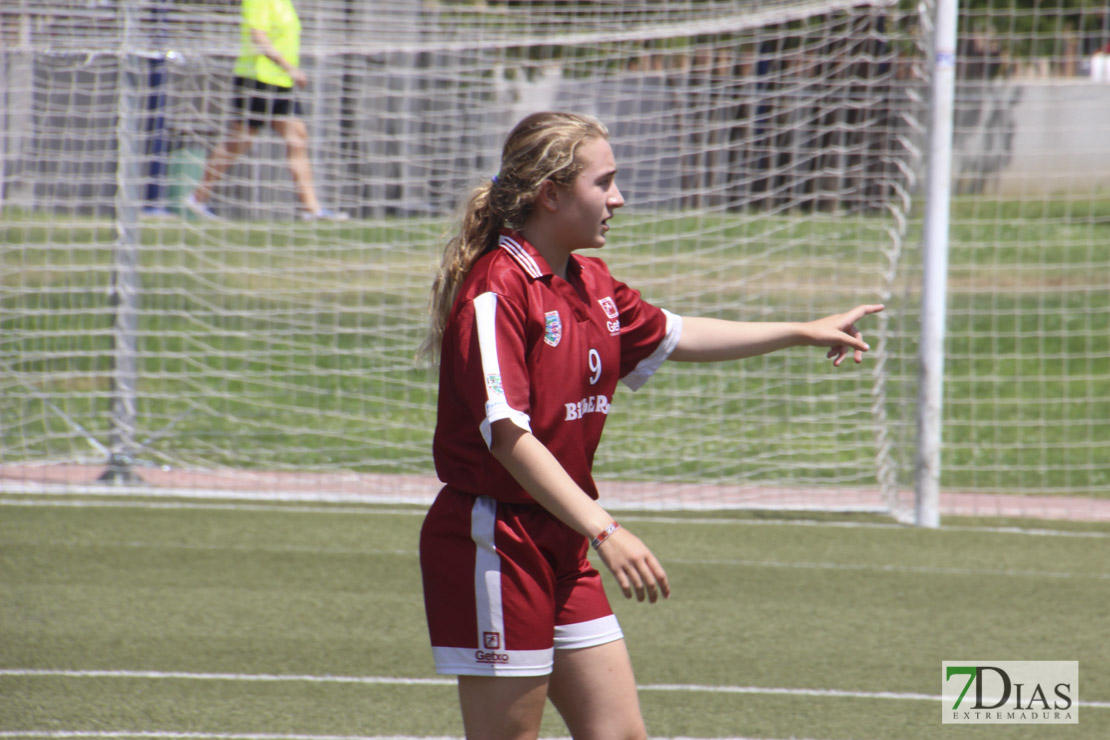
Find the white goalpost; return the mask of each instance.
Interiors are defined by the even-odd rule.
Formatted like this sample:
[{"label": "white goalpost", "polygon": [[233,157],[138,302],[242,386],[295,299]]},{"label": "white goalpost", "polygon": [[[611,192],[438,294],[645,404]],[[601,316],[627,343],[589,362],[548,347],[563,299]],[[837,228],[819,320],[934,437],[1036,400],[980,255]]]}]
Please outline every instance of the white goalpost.
[{"label": "white goalpost", "polygon": [[925,211],[923,226],[923,266],[919,386],[917,417],[917,451],[915,473],[915,521],[919,526],[936,527],[940,524],[939,494],[941,461],[944,351],[948,273],[952,156],[958,0],[937,0],[933,38],[933,64],[931,85]]},{"label": "white goalpost", "polygon": [[[515,120],[536,109],[574,110],[598,115],[610,128],[625,200],[604,255],[614,274],[672,312],[746,320],[803,320],[868,301],[888,304],[863,327],[873,349],[860,367],[832,369],[819,352],[795,350],[731,365],[665,367],[641,392],[617,395],[594,469],[610,506],[680,509],[748,507],[879,512],[914,519],[925,203],[935,8],[883,0],[584,0],[573,2],[296,0],[307,88],[300,92],[319,199],[352,215],[348,223],[300,222],[282,139],[265,127],[213,191],[214,222],[198,220],[181,206],[231,121],[232,71],[240,42],[239,3],[233,0],[16,1],[0,9],[0,490],[50,493],[142,491],[207,496],[374,497],[383,500],[426,502],[437,490],[429,452],[435,411],[435,373],[413,359],[424,330],[430,278],[461,197],[496,171],[500,143]],[[1068,189],[1036,188],[1048,109],[1061,104],[1058,90],[1025,78],[1042,53],[999,34],[995,17],[983,12],[966,25],[981,46],[959,49],[953,122],[951,274],[943,470],[934,512],[1049,516],[1059,508],[1096,518],[1110,479],[1106,331],[1108,183],[1080,169],[1108,155],[1096,129]],[[1060,365],[1030,364],[1015,348],[1033,324],[1037,346]],[[1080,110],[1096,128],[1106,120],[1092,104]],[[1005,47],[1007,72],[991,66]]]}]

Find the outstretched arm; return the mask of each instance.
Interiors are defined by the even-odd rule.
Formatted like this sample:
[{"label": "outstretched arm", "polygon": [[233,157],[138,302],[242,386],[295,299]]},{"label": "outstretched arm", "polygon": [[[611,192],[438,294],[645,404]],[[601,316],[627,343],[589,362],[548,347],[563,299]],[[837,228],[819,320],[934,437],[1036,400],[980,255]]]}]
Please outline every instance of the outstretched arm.
[{"label": "outstretched arm", "polygon": [[791,346],[818,346],[830,348],[827,355],[837,367],[852,352],[856,363],[862,362],[862,354],[870,349],[855,324],[862,317],[883,310],[884,305],[859,305],[849,311],[808,322],[736,322],[696,317],[683,317],[683,328],[679,342],[669,359],[684,362],[704,362],[741,359],[769,353]]},{"label": "outstretched arm", "polygon": [[[586,537],[595,537],[613,523],[613,518],[578,486],[546,446],[532,434],[505,418],[491,424],[492,443],[490,449],[493,455],[534,498],[558,519]],[[665,598],[671,594],[665,571],[645,544],[629,531],[622,528],[612,533],[597,549],[598,554],[617,579],[625,597],[630,598],[635,593],[638,600],[657,601],[660,591]]]}]

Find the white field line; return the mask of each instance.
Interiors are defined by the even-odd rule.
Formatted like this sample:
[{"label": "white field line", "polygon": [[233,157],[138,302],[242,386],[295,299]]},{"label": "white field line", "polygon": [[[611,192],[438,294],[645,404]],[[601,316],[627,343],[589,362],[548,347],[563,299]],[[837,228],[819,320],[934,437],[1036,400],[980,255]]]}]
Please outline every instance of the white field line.
[{"label": "white field line", "polygon": [[82,499],[42,499],[29,497],[0,499],[0,506],[33,507],[111,508],[165,510],[204,510],[290,513],[388,515],[402,515],[423,516],[427,511],[426,507],[397,509],[367,505],[363,506],[351,505],[319,506],[287,504],[217,503],[211,502],[124,500]]},{"label": "white field line", "polygon": [[[46,730],[42,731],[0,731],[0,738],[56,738],[60,740],[79,740],[89,738],[147,738],[153,740],[465,740],[465,738],[452,736],[402,736],[398,735],[384,736],[291,734],[259,733],[217,733],[150,731],[81,731]],[[704,738],[660,738],[656,737],[652,740],[707,740]],[[754,738],[728,737],[711,740],[761,740]],[[572,738],[545,738],[541,740],[573,740]]]},{"label": "white field line", "polygon": [[154,679],[243,682],[287,682],[410,686],[456,686],[456,680],[449,678],[427,678],[282,674],[254,674],[129,670],[65,670],[43,669],[0,669],[0,677],[41,677],[86,678]]},{"label": "white field line", "polygon": [[[147,738],[153,740],[466,740],[460,737],[390,736],[330,735],[259,733],[213,733],[157,731],[98,731],[46,730],[38,731],[0,731],[0,738],[55,738],[61,740],[76,740],[96,738]],[[549,740],[572,740],[568,738],[553,738]]]},{"label": "white field line", "polygon": [[156,740],[464,740],[461,738],[438,737],[394,736],[326,735],[258,733],[213,733],[157,731],[117,731],[31,730],[26,731],[0,731],[0,738],[49,738],[68,739],[97,738],[148,738]]},{"label": "white field line", "polygon": [[[276,503],[213,502],[85,499],[75,498],[36,498],[9,491],[20,498],[0,498],[0,506],[27,507],[124,508],[176,510],[210,510],[255,511],[287,513],[386,515],[423,516],[427,510],[426,504],[409,508],[388,508],[370,503],[352,506],[348,498],[345,505],[296,505],[296,502],[277,503],[284,500],[278,497],[268,499]],[[680,517],[628,514],[620,517],[623,521],[649,523],[682,523],[721,526],[799,526],[905,530],[907,525],[895,523],[809,520],[799,519],[767,519],[751,520],[715,517]],[[1097,530],[1081,531],[1057,530],[1040,528],[948,526],[941,532],[961,531],[1009,535],[1021,535],[1110,539],[1110,532]]]},{"label": "white field line", "polygon": [[[796,561],[769,561],[722,558],[691,558],[669,557],[667,563],[749,568],[772,568],[806,570],[851,571],[882,573],[901,573],[921,575],[938,575],[1067,579],[1083,579],[1110,580],[1110,573],[1101,572],[1087,573],[1072,573],[1064,571],[1050,571],[1006,569],[942,568],[938,567]],[[275,553],[315,555],[419,557],[415,549],[329,548],[286,545],[211,545],[157,542],[103,540],[77,543],[61,540],[26,539],[12,542],[19,545],[78,548],[120,548],[209,552]]]},{"label": "white field line", "polygon": [[[668,562],[695,565],[715,565],[731,567],[842,571],[848,572],[899,573],[921,575],[1110,580],[1110,572],[1081,573],[1041,570],[953,568],[865,563],[798,562],[719,558],[669,558]],[[0,499],[0,506],[55,507],[111,507],[165,509],[198,509],[268,511],[285,513],[412,514],[414,510],[352,507],[309,507],[256,504],[129,501],[29,499]],[[325,555],[384,555],[404,557],[417,557],[416,550],[388,550],[298,547],[287,545],[261,546],[203,545],[134,541],[105,541],[82,543],[55,541],[27,540],[22,544],[70,547],[126,547],[130,548],[199,551],[274,552]],[[748,522],[729,520],[667,518],[666,522],[720,524]],[[660,522],[664,520],[650,517],[635,518],[621,517],[626,521]]]},{"label": "white field line", "polygon": [[[865,563],[861,564],[820,562],[760,561],[756,560],[720,558],[669,558],[667,562],[695,565],[717,565],[729,567],[772,568],[807,570],[851,571],[885,573],[902,573],[922,575],[937,575],[1041,578],[1110,580],[1110,572],[1074,573],[1062,571],[1002,569],[948,568]],[[87,548],[106,547],[218,552],[223,551],[242,552],[289,553],[295,554],[417,557],[416,550],[395,549],[364,549],[301,547],[289,545],[248,546],[232,545],[211,545],[134,541],[104,541],[76,543],[59,540],[21,540],[20,544],[39,546],[76,547]],[[156,502],[116,502],[94,501],[86,503],[96,507],[117,503],[129,506],[163,508],[180,506]],[[41,505],[50,506],[77,505],[78,502],[45,501]],[[291,508],[278,506],[272,510],[300,512],[307,511],[302,507]],[[37,505],[18,500],[13,504],[0,498],[0,505]],[[347,512],[372,513],[362,509],[354,509]],[[249,506],[251,510],[265,507]],[[322,509],[328,513],[334,509]],[[404,510],[396,513],[410,513]],[[209,505],[198,505],[205,508]]]},{"label": "white field line", "polygon": [[[151,679],[241,682],[288,682],[407,686],[436,686],[453,687],[456,682],[451,678],[427,678],[372,676],[348,676],[293,674],[258,674],[109,670],[0,669],[0,677],[27,678],[47,677],[68,678]],[[750,694],[820,698],[841,698],[910,701],[942,701],[942,695],[882,691],[874,692],[846,690],[687,684],[644,684],[637,687],[642,692]],[[1079,707],[1110,708],[1110,702],[1081,701]]]},{"label": "white field line", "polygon": [[123,541],[103,540],[84,542],[72,542],[64,540],[23,539],[12,539],[7,544],[14,544],[39,547],[87,548],[121,548],[177,551],[254,553],[357,556],[393,556],[417,558],[418,552],[414,549],[388,549],[325,547],[302,546],[283,544],[269,545],[214,545],[136,541]]},{"label": "white field line", "polygon": [[[111,670],[0,669],[0,677],[34,678],[39,677],[66,678],[163,679],[240,682],[292,682],[407,686],[439,686],[454,687],[457,681],[452,678],[412,678],[402,677],[275,674],[248,674]],[[638,686],[640,691],[662,692],[752,694],[843,698],[941,701],[941,695],[886,692],[856,692],[852,691],[679,684],[647,684]]]},{"label": "white field line", "polygon": [[699,565],[716,565],[736,567],[750,567],[844,571],[857,571],[883,573],[900,573],[924,575],[935,575],[1050,578],[1055,579],[1081,579],[1110,580],[1110,573],[1103,572],[1085,573],[1074,573],[1063,571],[1051,571],[1003,569],[947,568],[938,567],[814,562],[789,562],[734,559],[700,559],[668,557],[666,563],[675,563]]},{"label": "white field line", "polygon": [[[662,516],[640,515],[622,515],[622,520],[658,523],[693,523],[724,526],[729,525],[752,526],[796,526],[825,528],[880,529],[911,530],[907,525],[896,523],[810,520],[796,519],[738,519],[699,517],[681,518]],[[1110,532],[1097,530],[1058,530],[1039,528],[1000,527],[946,525],[939,532],[970,532],[996,534],[1098,538],[1110,539]]]}]

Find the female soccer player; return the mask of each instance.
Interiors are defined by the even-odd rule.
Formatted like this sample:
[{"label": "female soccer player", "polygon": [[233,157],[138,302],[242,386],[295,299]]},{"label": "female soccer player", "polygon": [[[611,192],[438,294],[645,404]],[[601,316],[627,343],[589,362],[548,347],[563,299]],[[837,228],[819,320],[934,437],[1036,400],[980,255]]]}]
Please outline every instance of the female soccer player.
[{"label": "female soccer player", "polygon": [[421,532],[420,548],[426,610],[437,672],[456,676],[467,738],[495,740],[538,737],[545,700],[550,698],[575,738],[626,739],[647,737],[628,653],[598,573],[587,560],[590,545],[614,575],[625,597],[654,602],[671,594],[666,572],[646,545],[601,508],[590,468],[618,380],[636,390],[665,360],[700,361],[740,359],[795,345],[826,346],[837,367],[851,352],[858,363],[868,348],[854,322],[883,308],[868,304],[809,323],[749,323],[677,316],[643,301],[639,293],[613,278],[602,260],[579,252],[604,247],[611,217],[625,203],[616,183],[617,169],[605,126],[589,116],[539,112],[520,121],[504,143],[500,173],[471,193],[458,235],[448,243],[432,293],[433,323],[424,349],[440,357],[440,384],[433,458],[444,486],[429,511]]}]

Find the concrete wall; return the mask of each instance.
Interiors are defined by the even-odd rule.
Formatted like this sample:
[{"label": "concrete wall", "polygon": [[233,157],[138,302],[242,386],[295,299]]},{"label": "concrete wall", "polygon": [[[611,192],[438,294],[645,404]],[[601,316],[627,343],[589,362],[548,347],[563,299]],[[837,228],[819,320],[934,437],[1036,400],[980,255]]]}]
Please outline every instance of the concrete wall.
[{"label": "concrete wall", "polygon": [[958,192],[1037,198],[1059,195],[1110,195],[1110,83],[1069,78],[1031,81],[1001,81],[990,83],[962,83],[958,90],[954,142],[955,150],[954,165],[955,185]]}]

